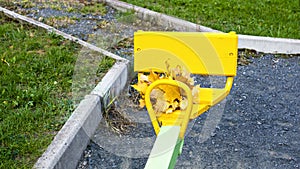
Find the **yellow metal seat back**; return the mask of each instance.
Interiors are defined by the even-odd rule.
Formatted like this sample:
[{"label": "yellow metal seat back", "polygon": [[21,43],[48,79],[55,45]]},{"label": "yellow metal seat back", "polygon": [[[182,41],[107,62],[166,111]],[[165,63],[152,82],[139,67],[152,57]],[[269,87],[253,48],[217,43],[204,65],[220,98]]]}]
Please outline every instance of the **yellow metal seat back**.
[{"label": "yellow metal seat back", "polygon": [[211,75],[232,76],[236,76],[237,56],[237,37],[234,32],[228,33],[211,33],[189,32],[147,32],[139,31],[134,34],[134,71],[141,72],[147,72],[149,69],[166,72],[166,61],[172,67],[174,68],[178,65],[182,66],[188,71],[193,74]]}]

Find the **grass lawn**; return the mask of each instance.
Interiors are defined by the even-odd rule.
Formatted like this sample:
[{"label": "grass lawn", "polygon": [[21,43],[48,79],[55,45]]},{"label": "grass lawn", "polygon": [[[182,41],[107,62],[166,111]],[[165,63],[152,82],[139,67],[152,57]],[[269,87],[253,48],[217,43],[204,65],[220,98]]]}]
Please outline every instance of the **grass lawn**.
[{"label": "grass lawn", "polygon": [[[81,48],[81,46],[54,34],[46,32],[45,30],[18,23],[9,19],[0,12],[0,117],[0,168],[31,168],[38,158],[45,150],[52,140],[54,136],[60,129],[74,109],[71,90],[73,72],[77,56]],[[100,67],[102,72],[106,72],[115,61],[111,59],[106,59],[106,61],[101,63],[106,65]]]},{"label": "grass lawn", "polygon": [[178,17],[202,25],[226,32],[235,31],[240,34],[246,34],[264,36],[278,37],[300,39],[300,1],[296,0],[262,0],[258,1],[248,0],[232,0],[228,1],[218,0],[174,0],[170,1],[162,0],[150,0],[146,1],[142,0],[121,0],[126,2],[146,8],[159,12]]}]

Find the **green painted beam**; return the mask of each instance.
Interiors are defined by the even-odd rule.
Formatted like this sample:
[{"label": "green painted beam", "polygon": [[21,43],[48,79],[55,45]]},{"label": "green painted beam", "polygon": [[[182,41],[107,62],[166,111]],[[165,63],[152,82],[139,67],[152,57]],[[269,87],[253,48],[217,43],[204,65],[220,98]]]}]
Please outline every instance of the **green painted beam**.
[{"label": "green painted beam", "polygon": [[173,169],[176,164],[177,157],[181,154],[181,152],[183,144],[183,140],[179,139],[180,127],[181,126],[161,126],[160,131],[157,136],[156,140],[152,149],[150,155],[146,164],[145,169]]}]

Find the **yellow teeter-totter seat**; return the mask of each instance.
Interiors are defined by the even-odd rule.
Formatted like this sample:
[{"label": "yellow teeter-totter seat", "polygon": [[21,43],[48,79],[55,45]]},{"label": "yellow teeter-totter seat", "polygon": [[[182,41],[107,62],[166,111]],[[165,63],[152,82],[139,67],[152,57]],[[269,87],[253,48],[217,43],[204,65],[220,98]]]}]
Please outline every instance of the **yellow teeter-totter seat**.
[{"label": "yellow teeter-totter seat", "polygon": [[[174,68],[179,65],[184,69],[193,74],[216,76],[223,76],[227,77],[226,83],[224,88],[202,88],[200,85],[199,94],[199,101],[193,103],[190,89],[184,84],[174,80],[158,80],[149,86],[145,95],[145,100],[147,109],[153,124],[154,130],[158,133],[161,125],[180,125],[181,127],[180,137],[183,137],[189,120],[195,118],[226,97],[229,93],[233,82],[233,78],[236,74],[237,62],[237,45],[238,41],[237,36],[234,32],[226,33],[212,33],[190,32],[147,32],[139,31],[134,33],[134,72],[148,72],[152,71],[163,72],[167,72],[166,62],[168,63],[169,67]],[[153,111],[149,96],[152,89],[156,86],[162,84],[166,84],[178,86],[184,90],[188,97],[189,105],[185,112],[178,111],[170,114],[163,114],[159,117],[156,117]]]}]

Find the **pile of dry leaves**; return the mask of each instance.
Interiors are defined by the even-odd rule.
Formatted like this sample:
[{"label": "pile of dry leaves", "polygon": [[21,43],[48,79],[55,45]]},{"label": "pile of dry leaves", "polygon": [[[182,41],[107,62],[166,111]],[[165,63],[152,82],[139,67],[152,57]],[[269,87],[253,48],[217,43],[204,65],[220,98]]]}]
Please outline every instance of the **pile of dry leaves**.
[{"label": "pile of dry leaves", "polygon": [[[140,93],[141,97],[139,101],[141,108],[145,106],[145,93],[148,86],[156,80],[167,79],[179,81],[184,83],[192,90],[193,100],[194,103],[197,103],[199,99],[198,95],[200,86],[198,85],[194,86],[194,80],[189,72],[185,70],[180,66],[178,66],[175,68],[169,68],[167,63],[167,68],[168,72],[160,73],[152,71],[145,73],[138,73],[138,83],[131,86],[134,88]],[[167,85],[160,85],[153,89],[150,95],[150,99],[152,103],[153,108],[157,115],[161,113],[172,113],[177,110],[186,110],[188,101],[185,93],[182,89],[177,86]]]}]

